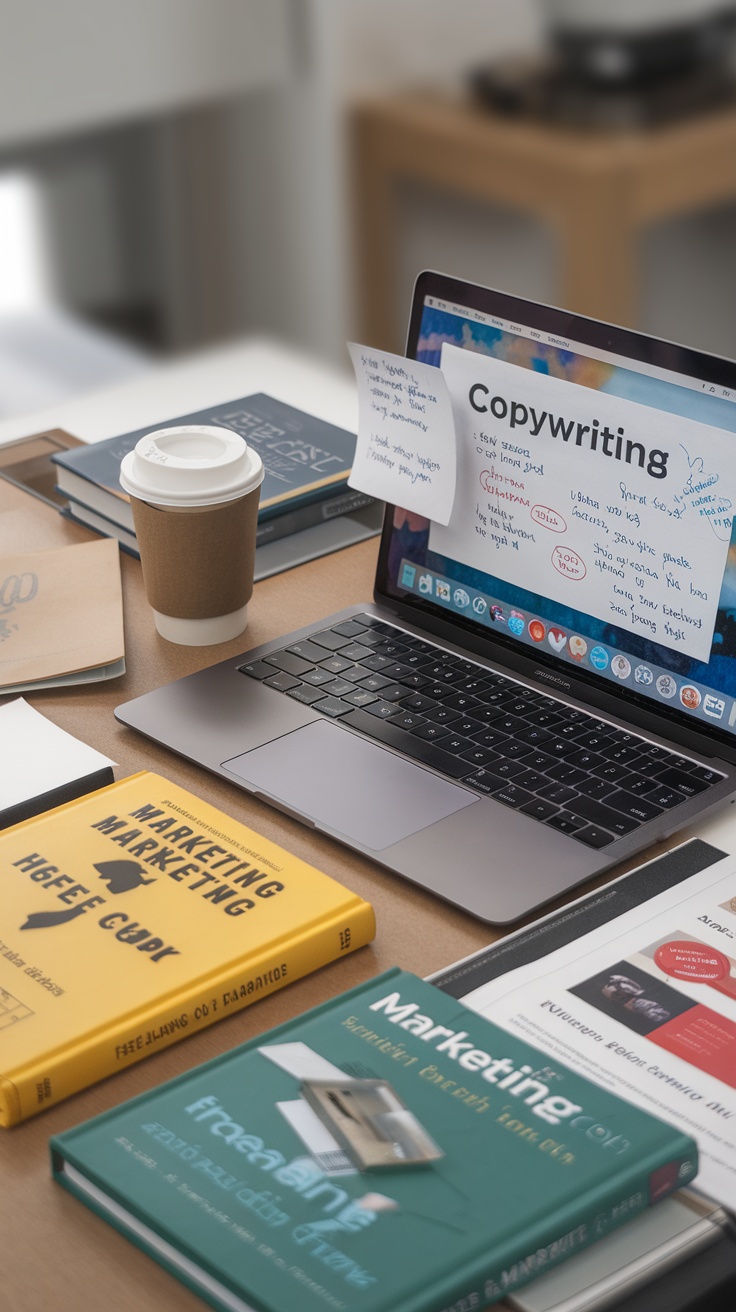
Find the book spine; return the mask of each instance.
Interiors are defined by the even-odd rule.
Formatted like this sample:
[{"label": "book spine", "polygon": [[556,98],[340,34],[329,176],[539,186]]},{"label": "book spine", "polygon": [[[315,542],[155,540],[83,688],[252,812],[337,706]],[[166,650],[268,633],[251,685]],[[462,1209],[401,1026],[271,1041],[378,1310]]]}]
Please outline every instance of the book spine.
[{"label": "book spine", "polygon": [[302,929],[289,940],[270,945],[262,953],[205,979],[156,1005],[128,1016],[78,1045],[70,1046],[18,1072],[0,1075],[0,1125],[8,1126],[29,1117],[76,1092],[200,1030],[370,942],[375,934],[375,915],[370,904],[358,899],[311,928]]},{"label": "book spine", "polygon": [[517,1235],[505,1255],[490,1261],[483,1257],[465,1271],[465,1280],[456,1274],[440,1287],[403,1302],[393,1312],[455,1312],[459,1309],[483,1308],[509,1295],[637,1216],[651,1204],[652,1175],[662,1170],[672,1180],[669,1188],[657,1192],[657,1202],[671,1192],[690,1183],[697,1172],[697,1149],[693,1142],[681,1135],[682,1151],[676,1152],[671,1139],[666,1146],[641,1158],[624,1173],[613,1175],[610,1186],[600,1186],[555,1213],[550,1227],[550,1218],[527,1228],[525,1235]]},{"label": "book spine", "polygon": [[[376,498],[350,488],[346,493],[341,485],[334,489],[325,489],[325,495],[314,501],[309,500],[293,508],[278,505],[259,515],[256,533],[256,545],[260,546],[304,530],[331,519],[359,511],[373,504]],[[67,505],[61,509],[62,515],[109,537],[118,538],[122,547],[131,554],[138,555],[135,545],[135,535],[129,507],[99,485],[89,484],[94,491],[87,500],[79,488],[69,489],[57,482],[56,489],[66,499]]]},{"label": "book spine", "polygon": [[[347,469],[325,478],[317,482],[301,485],[262,499],[259,508],[259,521],[265,520],[272,516],[331,498],[345,491],[351,470]],[[268,467],[265,475],[268,480]]]},{"label": "book spine", "polygon": [[360,510],[372,504],[375,499],[366,493],[351,491],[345,494],[329,497],[280,514],[273,515],[258,523],[256,537],[257,546],[288,536],[331,519]]},{"label": "book spine", "polygon": [[[77,495],[76,490],[67,490],[57,483],[56,491],[66,499],[67,506],[62,509],[74,514],[78,518],[82,518],[82,512],[95,517],[96,520],[102,520],[101,530],[106,532],[108,536],[117,536],[115,530],[121,530],[134,537],[134,526],[130,504],[114,498],[112,494],[96,485],[90,484],[95,490],[91,496]],[[104,528],[109,525],[109,529]]]},{"label": "book spine", "polygon": [[9,1080],[0,1074],[0,1126],[7,1127],[14,1125],[21,1119],[21,1108],[16,1086]]},{"label": "book spine", "polygon": [[[89,530],[105,537],[118,540],[119,548],[136,559],[140,559],[140,554],[135,545],[135,537],[121,525],[115,524],[85,507],[80,507],[78,502],[70,502],[68,506],[60,508],[60,515],[70,522],[80,525]],[[132,545],[127,541],[132,537]]]},{"label": "book spine", "polygon": [[[61,461],[55,461],[57,468],[55,490],[62,495],[79,501],[83,504],[93,504],[97,498],[110,507],[112,512],[122,515],[132,523],[132,513],[129,496],[119,486],[117,472],[122,462],[123,451],[112,459],[112,465],[106,477],[96,476],[83,470],[67,469]],[[100,449],[99,444],[94,444],[96,454]]]}]

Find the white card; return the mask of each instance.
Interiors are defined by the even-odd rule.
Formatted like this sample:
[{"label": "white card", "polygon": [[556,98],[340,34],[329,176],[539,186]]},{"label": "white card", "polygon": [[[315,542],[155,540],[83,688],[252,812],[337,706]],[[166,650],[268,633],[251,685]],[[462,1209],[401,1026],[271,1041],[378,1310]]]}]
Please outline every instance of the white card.
[{"label": "white card", "polygon": [[71,782],[78,778],[114,764],[109,758],[72,736],[31,707],[22,697],[0,707],[0,735],[4,767],[0,775],[0,809],[11,807]]},{"label": "white card", "polygon": [[346,1078],[344,1072],[301,1041],[279,1044],[270,1044],[257,1049],[261,1054],[300,1081],[310,1080],[327,1081],[335,1080],[342,1081]]},{"label": "white card", "polygon": [[358,383],[359,421],[355,458],[349,481],[350,486],[444,525],[449,522],[455,493],[455,435],[451,405],[445,381],[439,368],[349,342],[349,348]]}]

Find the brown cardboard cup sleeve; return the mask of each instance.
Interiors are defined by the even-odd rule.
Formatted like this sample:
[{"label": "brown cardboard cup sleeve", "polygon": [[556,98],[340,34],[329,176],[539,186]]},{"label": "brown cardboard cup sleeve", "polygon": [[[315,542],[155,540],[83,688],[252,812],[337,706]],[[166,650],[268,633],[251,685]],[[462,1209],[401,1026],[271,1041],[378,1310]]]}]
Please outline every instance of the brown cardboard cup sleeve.
[{"label": "brown cardboard cup sleeve", "polygon": [[131,496],[135,530],[139,545],[146,595],[151,607],[161,614],[184,619],[205,619],[237,612],[249,602],[253,591],[256,532],[260,486],[243,497],[204,508],[161,508]]}]

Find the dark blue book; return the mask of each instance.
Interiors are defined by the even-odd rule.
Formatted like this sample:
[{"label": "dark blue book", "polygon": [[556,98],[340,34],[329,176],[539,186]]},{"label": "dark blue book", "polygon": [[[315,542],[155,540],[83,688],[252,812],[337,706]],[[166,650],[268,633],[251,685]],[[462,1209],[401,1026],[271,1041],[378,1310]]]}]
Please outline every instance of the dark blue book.
[{"label": "dark blue book", "polygon": [[119,470],[123,458],[143,436],[160,428],[188,424],[224,426],[240,434],[262,459],[265,470],[259,505],[259,524],[312,503],[326,501],[345,492],[355,452],[355,435],[262,393],[219,404],[95,443],[55,454],[58,488],[64,495],[133,533],[131,503],[119,485]]}]

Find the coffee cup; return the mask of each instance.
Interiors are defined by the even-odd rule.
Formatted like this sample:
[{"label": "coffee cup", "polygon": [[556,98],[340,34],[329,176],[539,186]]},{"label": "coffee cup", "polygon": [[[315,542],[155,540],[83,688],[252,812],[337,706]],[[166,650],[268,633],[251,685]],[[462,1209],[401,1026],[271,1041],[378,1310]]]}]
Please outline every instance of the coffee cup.
[{"label": "coffee cup", "polygon": [[130,498],[147,599],[152,608],[156,629],[166,640],[183,645],[209,645],[232,639],[245,630],[253,585],[258,504],[264,471],[260,457],[236,432],[215,426],[187,425],[159,429],[142,437],[121,463],[120,485]]}]

